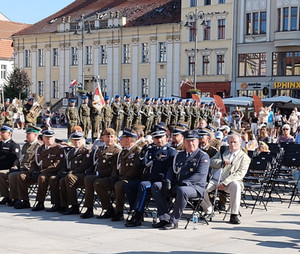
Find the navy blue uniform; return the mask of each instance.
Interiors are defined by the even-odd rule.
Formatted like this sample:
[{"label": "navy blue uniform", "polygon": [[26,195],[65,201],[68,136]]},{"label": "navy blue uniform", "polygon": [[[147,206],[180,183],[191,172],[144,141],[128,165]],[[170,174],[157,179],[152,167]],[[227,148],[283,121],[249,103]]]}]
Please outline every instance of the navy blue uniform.
[{"label": "navy blue uniform", "polygon": [[9,169],[10,169],[13,167],[17,167],[19,166],[20,148],[19,144],[17,144],[11,139],[7,141],[0,141],[0,170]]},{"label": "navy blue uniform", "polygon": [[176,194],[176,198],[173,211],[171,214],[167,214],[168,204],[165,197],[162,193],[162,183],[155,183],[152,187],[151,191],[156,203],[158,210],[158,214],[160,221],[166,221],[175,224],[177,224],[186,205],[189,198],[203,197],[205,189],[210,160],[208,154],[204,152],[199,149],[197,149],[194,153],[188,154],[184,151],[178,153],[175,159],[173,168],[169,170],[167,180],[171,181],[174,187]]},{"label": "navy blue uniform", "polygon": [[147,192],[151,187],[152,184],[156,182],[161,182],[166,179],[168,171],[172,169],[173,161],[175,154],[177,153],[175,149],[166,144],[166,145],[162,147],[158,147],[155,145],[151,145],[146,152],[144,158],[142,158],[144,164],[146,169],[144,175],[143,180],[135,185],[137,187],[132,186],[128,186],[125,190],[127,196],[130,195],[135,195],[137,189],[137,197],[133,209],[139,212],[143,212],[144,207],[145,205],[145,201],[147,197]]}]

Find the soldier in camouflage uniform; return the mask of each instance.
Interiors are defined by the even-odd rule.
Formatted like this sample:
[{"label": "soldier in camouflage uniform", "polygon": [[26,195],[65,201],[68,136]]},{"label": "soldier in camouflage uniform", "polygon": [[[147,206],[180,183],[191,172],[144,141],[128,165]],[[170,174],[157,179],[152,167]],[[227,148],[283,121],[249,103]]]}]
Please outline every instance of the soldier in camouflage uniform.
[{"label": "soldier in camouflage uniform", "polygon": [[170,109],[171,115],[169,124],[176,125],[176,124],[178,120],[178,114],[177,110],[176,99],[174,98],[173,97],[170,105]]},{"label": "soldier in camouflage uniform", "polygon": [[170,111],[169,100],[170,99],[166,98],[164,99],[164,103],[161,108],[161,121],[166,123],[166,125],[169,125],[170,119]]},{"label": "soldier in camouflage uniform", "polygon": [[208,125],[212,123],[213,122],[214,112],[213,105],[215,104],[211,103],[210,102],[207,114],[207,121]]},{"label": "soldier in camouflage uniform", "polygon": [[92,102],[91,113],[91,118],[92,136],[92,142],[93,142],[98,138],[101,127],[101,110],[102,110],[100,106],[98,105],[96,101],[94,101]]},{"label": "soldier in camouflage uniform", "polygon": [[122,105],[124,113],[124,128],[131,128],[133,118],[133,114],[131,102],[131,96],[128,94],[127,93],[125,100]]},{"label": "soldier in camouflage uniform", "polygon": [[9,98],[5,98],[4,101],[4,106],[2,110],[3,113],[1,113],[5,116],[4,120],[4,124],[6,124],[12,126],[12,128],[14,128],[13,115],[15,113],[17,113],[18,109],[15,107],[14,106],[10,107],[10,100]]},{"label": "soldier in camouflage uniform", "polygon": [[115,131],[116,131],[116,135],[118,136],[118,134],[121,129],[123,121],[123,114],[122,105],[120,101],[120,95],[116,94],[118,95],[115,95],[115,100],[112,104],[111,106],[112,110],[112,116],[113,114],[112,121],[112,126]]},{"label": "soldier in camouflage uniform", "polygon": [[29,98],[27,101],[26,105],[25,103],[24,105],[22,111],[23,109],[23,112],[25,120],[26,128],[29,125],[36,126],[36,122],[32,123],[33,122],[28,122],[27,117],[27,116],[30,112],[31,108],[32,110],[33,102],[33,98]]},{"label": "soldier in camouflage uniform", "polygon": [[132,124],[133,126],[137,124],[140,124],[141,122],[140,110],[141,108],[139,97],[137,96],[135,99],[135,100],[132,106],[133,116]]},{"label": "soldier in camouflage uniform", "polygon": [[190,99],[187,99],[185,104],[184,107],[185,117],[185,121],[188,125],[189,130],[191,127],[191,112]]},{"label": "soldier in camouflage uniform", "polygon": [[70,137],[72,128],[80,124],[80,120],[78,112],[78,110],[75,106],[75,102],[76,102],[73,98],[72,100],[71,98],[69,107],[66,108],[65,114],[67,121],[68,134],[68,138]]},{"label": "soldier in camouflage uniform", "polygon": [[197,129],[199,124],[200,112],[198,106],[198,102],[195,100],[192,107],[191,108],[191,129]]},{"label": "soldier in camouflage uniform", "polygon": [[201,102],[199,110],[200,112],[200,118],[204,119],[205,118],[206,120],[207,116],[206,115],[205,102]]},{"label": "soldier in camouflage uniform", "polygon": [[141,122],[145,127],[145,133],[148,133],[151,129],[151,127],[153,119],[153,115],[152,108],[150,104],[150,98],[147,97],[145,100],[145,102],[141,109]]},{"label": "soldier in camouflage uniform", "polygon": [[105,96],[104,101],[105,99],[105,104],[102,109],[102,118],[101,116],[102,122],[102,129],[104,130],[110,127],[111,126],[112,116],[112,111],[109,99],[109,96]]},{"label": "soldier in camouflage uniform", "polygon": [[153,118],[154,116],[153,121],[153,125],[157,125],[161,120],[161,113],[160,108],[158,104],[158,98],[155,98],[153,103],[152,106]]},{"label": "soldier in camouflage uniform", "polygon": [[178,113],[177,123],[179,122],[183,122],[185,121],[185,117],[184,106],[182,104],[182,99],[180,98],[177,103],[177,115]]},{"label": "soldier in camouflage uniform", "polygon": [[85,139],[87,139],[88,134],[90,127],[90,107],[88,105],[88,98],[89,97],[85,96],[81,99],[83,100],[81,106],[80,104],[79,112],[79,116],[81,124]]}]

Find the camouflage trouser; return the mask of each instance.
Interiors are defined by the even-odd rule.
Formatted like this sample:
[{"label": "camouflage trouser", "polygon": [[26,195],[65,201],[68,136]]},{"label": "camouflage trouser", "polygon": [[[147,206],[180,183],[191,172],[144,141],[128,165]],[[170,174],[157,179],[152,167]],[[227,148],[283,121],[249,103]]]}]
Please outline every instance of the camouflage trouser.
[{"label": "camouflage trouser", "polygon": [[131,116],[127,116],[126,118],[126,115],[124,121],[125,119],[125,125],[124,126],[125,128],[129,128],[130,129],[132,125],[132,117]]},{"label": "camouflage trouser", "polygon": [[98,138],[98,136],[100,131],[101,125],[100,127],[101,121],[101,116],[99,115],[97,115],[93,117],[91,122],[92,128],[92,139],[93,141]]},{"label": "camouflage trouser", "polygon": [[85,117],[83,118],[82,119],[82,123],[81,123],[84,135],[84,138],[87,139],[88,134],[90,127],[90,119],[89,117]]},{"label": "camouflage trouser", "polygon": [[102,125],[103,129],[104,130],[111,127],[111,120],[104,119],[106,120],[102,121]]},{"label": "camouflage trouser", "polygon": [[71,134],[71,131],[74,126],[78,125],[78,122],[76,121],[72,121],[68,122],[68,127],[67,125],[68,130],[68,134],[67,132],[68,137],[66,138],[69,138]]}]

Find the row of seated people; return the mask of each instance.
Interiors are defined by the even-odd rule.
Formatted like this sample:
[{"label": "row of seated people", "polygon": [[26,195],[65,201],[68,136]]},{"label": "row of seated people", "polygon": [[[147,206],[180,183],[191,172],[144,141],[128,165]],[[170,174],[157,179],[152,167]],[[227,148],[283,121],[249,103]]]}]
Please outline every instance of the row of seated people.
[{"label": "row of seated people", "polygon": [[[96,192],[102,207],[106,212],[97,217],[101,219],[110,218],[114,221],[123,221],[123,209],[126,196],[133,216],[126,222],[125,226],[130,227],[141,225],[145,206],[150,192],[154,198],[160,222],[152,226],[156,228],[173,229],[178,227],[178,223],[189,198],[203,198],[202,205],[204,211],[208,216],[212,211],[212,205],[207,194],[215,188],[230,193],[230,206],[231,210],[230,223],[237,224],[241,223],[238,217],[243,181],[251,160],[241,148],[242,139],[237,133],[228,137],[229,148],[224,152],[219,151],[210,159],[208,154],[199,149],[199,132],[195,130],[182,130],[184,151],[178,152],[168,145],[166,130],[162,125],[156,125],[152,132],[153,144],[141,148],[137,142],[137,135],[135,131],[125,129],[121,138],[120,145],[116,143],[116,134],[114,129],[108,128],[103,131],[104,145],[90,152],[84,145],[83,133],[76,131],[70,136],[74,147],[67,152],[59,145],[55,144],[54,131],[45,129],[42,133],[43,144],[37,141],[40,129],[30,126],[26,131],[26,142],[22,149],[22,160],[18,159],[19,146],[11,140],[12,129],[6,126],[1,127],[1,137],[16,147],[12,149],[15,159],[9,170],[2,169],[0,176],[1,194],[3,198],[0,204],[7,204],[18,209],[30,208],[28,189],[33,184],[37,184],[36,204],[31,209],[35,211],[45,210],[44,204],[48,188],[50,186],[52,208],[48,209],[49,212],[61,212],[66,215],[80,213],[77,197],[77,188],[85,188],[85,193],[84,207],[87,208],[80,218],[88,218],[93,217],[94,193]],[[209,167],[217,170],[222,168],[222,172],[218,183],[211,181],[207,184],[207,178]],[[168,212],[168,198],[171,193],[175,198],[172,212]],[[112,190],[115,194],[115,206],[113,205],[109,195]]]}]

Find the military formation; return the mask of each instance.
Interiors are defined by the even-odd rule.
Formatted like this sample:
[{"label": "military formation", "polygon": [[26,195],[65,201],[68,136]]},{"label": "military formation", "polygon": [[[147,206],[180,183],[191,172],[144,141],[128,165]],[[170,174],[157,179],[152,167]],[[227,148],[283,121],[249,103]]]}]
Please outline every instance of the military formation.
[{"label": "military formation", "polygon": [[75,106],[75,100],[70,100],[70,104],[66,111],[66,116],[68,124],[68,137],[70,134],[70,130],[77,124],[82,126],[86,139],[90,128],[92,131],[91,137],[94,142],[97,138],[100,130],[103,130],[110,127],[116,131],[117,135],[125,128],[132,128],[134,125],[141,124],[145,127],[144,133],[149,133],[154,125],[156,125],[160,122],[164,122],[167,126],[171,125],[175,126],[179,122],[186,122],[189,129],[197,129],[201,118],[206,119],[209,124],[213,123],[215,108],[213,103],[207,104],[203,102],[199,103],[190,99],[185,99],[184,101],[180,98],[165,98],[161,99],[155,98],[149,98],[141,99],[137,97],[133,100],[128,93],[122,100],[120,95],[116,95],[112,100],[107,96],[104,97],[105,104],[100,106],[95,101],[91,100],[86,96],[82,97],[82,102],[79,106],[79,111]]}]

